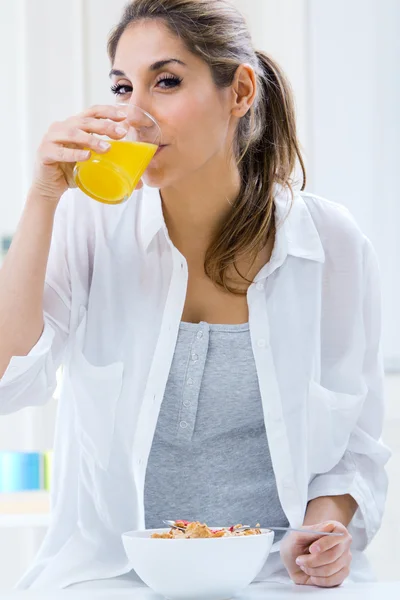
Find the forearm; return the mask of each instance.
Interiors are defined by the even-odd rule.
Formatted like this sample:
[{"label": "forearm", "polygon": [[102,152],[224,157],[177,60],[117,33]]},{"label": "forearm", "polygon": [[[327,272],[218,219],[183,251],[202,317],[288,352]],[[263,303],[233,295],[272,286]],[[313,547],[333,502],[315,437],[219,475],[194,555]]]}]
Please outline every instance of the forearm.
[{"label": "forearm", "polygon": [[332,520],[338,521],[347,527],[351,521],[358,507],[357,503],[352,496],[345,494],[347,495],[329,496],[318,497],[308,502],[308,503],[303,525],[311,525],[325,521]]},{"label": "forearm", "polygon": [[12,244],[0,272],[0,378],[3,374],[12,355],[23,355],[27,354],[40,337],[43,326],[43,295],[45,275],[51,240],[56,203],[52,204],[41,198],[39,194],[31,190]]}]

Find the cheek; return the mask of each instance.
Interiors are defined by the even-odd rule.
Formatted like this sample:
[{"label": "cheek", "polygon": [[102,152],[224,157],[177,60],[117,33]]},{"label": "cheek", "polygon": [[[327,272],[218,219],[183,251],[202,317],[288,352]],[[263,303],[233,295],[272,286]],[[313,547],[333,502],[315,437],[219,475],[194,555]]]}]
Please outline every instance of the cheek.
[{"label": "cheek", "polygon": [[169,133],[171,137],[170,142],[175,143],[183,140],[187,134],[189,136],[194,124],[193,107],[190,107],[189,103],[183,101],[179,101],[172,105],[172,104],[168,107],[168,111],[163,120],[166,126],[166,129]]},{"label": "cheek", "polygon": [[173,102],[169,103],[165,116],[162,120],[170,137],[169,141],[175,145],[177,149],[184,149],[186,152],[190,147],[193,151],[196,147],[202,146],[207,141],[209,143],[220,138],[221,132],[226,129],[226,117],[220,104],[214,97],[211,98],[204,94],[195,95],[191,94],[187,96],[182,95]]},{"label": "cheek", "polygon": [[229,121],[229,113],[220,100],[202,93],[196,95],[192,93],[188,95],[180,95],[165,101],[155,116],[160,123],[163,134],[163,141],[171,146],[163,155],[161,152],[159,159],[155,158],[144,177],[145,182],[149,185],[160,187],[168,185],[195,170],[205,163],[226,145]]}]

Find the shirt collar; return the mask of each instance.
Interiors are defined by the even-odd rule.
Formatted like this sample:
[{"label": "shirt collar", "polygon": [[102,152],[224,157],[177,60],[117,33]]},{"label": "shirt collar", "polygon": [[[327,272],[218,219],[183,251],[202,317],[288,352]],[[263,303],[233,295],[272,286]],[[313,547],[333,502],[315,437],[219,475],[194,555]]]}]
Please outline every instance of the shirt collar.
[{"label": "shirt collar", "polygon": [[277,236],[284,236],[286,242],[287,254],[297,257],[316,261],[322,263],[325,261],[325,254],[321,240],[313,219],[304,200],[299,192],[294,191],[293,198],[288,188],[284,188],[276,183],[274,191],[275,212],[276,218]]},{"label": "shirt collar", "polygon": [[140,219],[140,233],[143,247],[146,252],[152,240],[162,227],[166,227],[162,207],[160,192],[159,188],[152,188],[144,185],[142,191],[139,221]]},{"label": "shirt collar", "polygon": [[[276,184],[274,190],[274,198],[277,230],[276,235],[278,239],[281,235],[285,238],[287,254],[293,256],[312,260],[323,263],[325,259],[325,255],[320,237],[311,215],[303,198],[298,192],[294,192],[293,200],[288,189]],[[146,251],[152,240],[162,227],[167,231],[162,209],[162,203],[159,189],[144,186],[142,195],[140,212],[141,236],[143,246]],[[282,240],[277,239],[277,243]]]}]

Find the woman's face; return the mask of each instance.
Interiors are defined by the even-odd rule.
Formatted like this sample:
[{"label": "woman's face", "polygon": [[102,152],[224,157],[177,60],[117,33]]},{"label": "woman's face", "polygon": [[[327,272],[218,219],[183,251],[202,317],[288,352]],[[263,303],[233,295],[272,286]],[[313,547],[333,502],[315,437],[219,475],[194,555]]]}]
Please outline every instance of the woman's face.
[{"label": "woman's face", "polygon": [[117,95],[117,101],[133,103],[150,113],[159,123],[162,133],[162,148],[153,159],[143,179],[149,186],[160,187],[171,186],[203,168],[211,161],[228,160],[236,123],[232,113],[232,87],[218,89],[213,82],[210,69],[205,62],[187,50],[182,41],[171,33],[161,21],[142,21],[126,29],[119,41],[112,71],[113,90]]}]

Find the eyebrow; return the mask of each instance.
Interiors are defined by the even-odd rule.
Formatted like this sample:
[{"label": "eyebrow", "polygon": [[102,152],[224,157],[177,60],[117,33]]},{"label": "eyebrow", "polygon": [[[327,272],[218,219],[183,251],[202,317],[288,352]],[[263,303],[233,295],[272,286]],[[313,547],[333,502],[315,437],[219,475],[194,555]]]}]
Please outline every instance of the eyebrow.
[{"label": "eyebrow", "polygon": [[[176,63],[185,66],[187,65],[182,61],[178,59],[174,58],[168,58],[170,59],[166,59],[158,61],[149,66],[149,70],[152,72],[159,70],[163,68],[167,65],[172,63]],[[109,74],[110,78],[112,75],[126,77],[126,75],[123,71],[116,69],[112,69]]]}]

